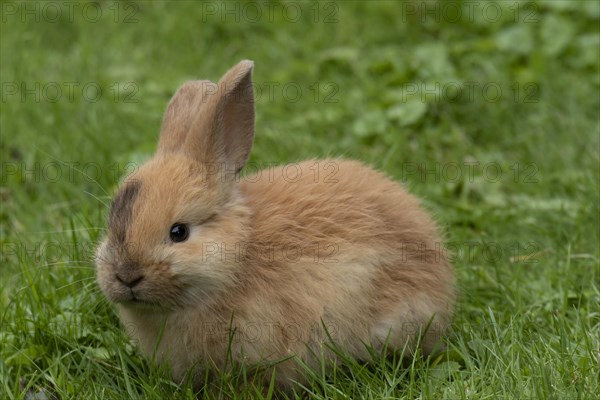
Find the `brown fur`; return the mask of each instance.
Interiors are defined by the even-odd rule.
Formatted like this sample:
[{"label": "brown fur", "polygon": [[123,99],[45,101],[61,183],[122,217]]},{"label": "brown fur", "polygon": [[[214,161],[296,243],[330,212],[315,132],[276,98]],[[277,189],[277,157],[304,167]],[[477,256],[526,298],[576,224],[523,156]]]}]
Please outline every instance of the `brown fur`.
[{"label": "brown fur", "polygon": [[[234,360],[252,365],[296,356],[316,368],[318,353],[333,361],[336,357],[322,345],[332,339],[353,357],[367,358],[365,342],[379,349],[387,342],[388,349],[413,351],[420,332],[430,325],[422,341],[424,353],[430,352],[449,325],[454,304],[454,279],[452,269],[442,252],[436,226],[411,195],[390,179],[358,162],[338,159],[311,160],[290,166],[282,166],[242,177],[236,173],[246,160],[252,144],[254,113],[252,95],[248,92],[252,63],[245,60],[228,72],[207,94],[198,84],[186,84],[178,91],[168,108],[156,156],[128,178],[128,182],[139,182],[138,191],[129,204],[124,204],[127,181],[114,201],[108,238],[100,246],[98,260],[98,282],[108,298],[118,304],[122,321],[147,357],[156,350],[157,361],[169,364],[177,381],[195,364],[197,377],[205,367],[224,368],[229,345]],[[277,364],[277,383],[284,388],[301,378],[296,361],[290,359]],[[190,224],[191,232],[186,242],[171,243],[168,229],[177,222]],[[132,290],[117,278],[117,274],[131,278],[144,277]],[[124,235],[115,234],[123,225],[127,225]]]}]

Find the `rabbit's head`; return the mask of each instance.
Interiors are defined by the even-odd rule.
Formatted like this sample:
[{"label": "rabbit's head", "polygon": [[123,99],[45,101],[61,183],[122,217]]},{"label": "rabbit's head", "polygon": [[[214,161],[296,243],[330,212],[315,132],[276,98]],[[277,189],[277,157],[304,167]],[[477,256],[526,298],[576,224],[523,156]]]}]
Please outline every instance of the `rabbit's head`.
[{"label": "rabbit's head", "polygon": [[235,250],[237,243],[246,240],[249,211],[242,203],[237,193],[235,182],[237,174],[247,160],[252,146],[254,131],[254,101],[251,77],[253,65],[252,61],[242,61],[226,73],[217,84],[207,81],[192,81],[183,85],[172,98],[165,113],[156,155],[126,178],[115,195],[109,212],[107,237],[99,246],[96,259],[98,282],[108,299],[126,306],[175,308],[191,304],[208,304],[216,293],[222,293],[235,283],[237,266]]}]

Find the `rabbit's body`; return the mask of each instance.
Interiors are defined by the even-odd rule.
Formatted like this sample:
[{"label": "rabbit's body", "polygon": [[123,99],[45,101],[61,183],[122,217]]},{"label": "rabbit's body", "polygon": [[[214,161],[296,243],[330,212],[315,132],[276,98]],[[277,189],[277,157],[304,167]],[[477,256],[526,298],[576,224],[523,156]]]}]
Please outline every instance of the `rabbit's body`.
[{"label": "rabbit's body", "polygon": [[[454,301],[454,279],[434,223],[421,209],[417,200],[396,183],[358,162],[335,159],[310,161],[263,170],[234,180],[221,169],[208,168],[224,158],[211,158],[212,143],[202,142],[203,157],[198,161],[160,148],[175,146],[163,132],[157,156],[129,177],[115,198],[109,222],[109,237],[100,248],[98,281],[109,298],[119,304],[121,320],[144,353],[170,365],[178,381],[194,365],[198,380],[204,368],[225,368],[228,353],[235,360],[252,366],[277,361],[277,381],[282,387],[302,378],[296,361],[288,357],[296,356],[314,368],[321,353],[327,360],[336,358],[323,344],[332,340],[355,358],[367,358],[367,345],[410,353],[422,333],[422,348],[427,354],[439,340],[450,322]],[[172,233],[176,222],[186,222],[189,232],[183,241]],[[187,92],[183,90],[170,104],[163,130],[170,125],[169,114]],[[245,161],[248,152],[229,148],[220,153],[237,154]],[[206,101],[205,95],[186,97],[186,103]],[[231,70],[238,83],[250,75]],[[209,116],[211,102],[202,107]],[[167,237],[171,225],[171,242]]]}]

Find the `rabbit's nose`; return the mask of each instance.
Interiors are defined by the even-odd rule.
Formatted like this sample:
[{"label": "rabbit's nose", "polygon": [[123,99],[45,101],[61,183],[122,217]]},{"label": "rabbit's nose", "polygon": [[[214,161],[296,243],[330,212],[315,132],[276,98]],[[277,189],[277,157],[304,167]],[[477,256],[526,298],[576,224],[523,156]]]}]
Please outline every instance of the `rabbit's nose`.
[{"label": "rabbit's nose", "polygon": [[143,275],[135,276],[133,277],[129,276],[125,277],[121,276],[117,273],[115,276],[117,280],[125,285],[130,288],[132,288],[138,284],[143,279]]}]

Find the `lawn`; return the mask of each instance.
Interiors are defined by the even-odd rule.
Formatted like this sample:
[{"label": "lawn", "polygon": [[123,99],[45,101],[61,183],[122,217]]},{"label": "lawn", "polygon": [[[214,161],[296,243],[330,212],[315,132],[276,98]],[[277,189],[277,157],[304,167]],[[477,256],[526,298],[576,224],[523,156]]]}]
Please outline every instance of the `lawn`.
[{"label": "lawn", "polygon": [[224,375],[221,383],[199,393],[171,382],[160,370],[143,360],[121,329],[114,307],[104,299],[95,281],[94,248],[105,232],[108,204],[120,180],[154,152],[163,112],[171,95],[186,79],[215,79],[244,57],[255,61],[256,139],[250,161],[258,163],[286,163],[313,157],[339,156],[363,160],[403,183],[424,202],[443,228],[458,280],[459,303],[445,351],[426,359],[418,357],[407,363],[375,355],[367,365],[348,360],[336,371],[307,373],[311,384],[290,397],[314,399],[404,398],[449,399],[591,399],[600,392],[600,3],[594,1],[500,2],[375,1],[327,2],[107,2],[1,2],[0,225],[1,264],[0,287],[0,398],[118,399],[269,398],[273,394],[249,382],[243,373]]}]

